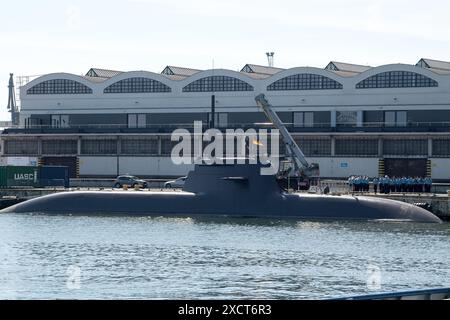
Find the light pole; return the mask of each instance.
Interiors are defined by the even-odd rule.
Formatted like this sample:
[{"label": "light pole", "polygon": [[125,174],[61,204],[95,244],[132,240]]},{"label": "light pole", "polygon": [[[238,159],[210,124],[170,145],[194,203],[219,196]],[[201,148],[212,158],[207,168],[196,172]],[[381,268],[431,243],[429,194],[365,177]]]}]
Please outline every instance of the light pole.
[{"label": "light pole", "polygon": [[211,109],[210,128],[214,128],[215,126],[215,96],[214,93],[211,97]]}]

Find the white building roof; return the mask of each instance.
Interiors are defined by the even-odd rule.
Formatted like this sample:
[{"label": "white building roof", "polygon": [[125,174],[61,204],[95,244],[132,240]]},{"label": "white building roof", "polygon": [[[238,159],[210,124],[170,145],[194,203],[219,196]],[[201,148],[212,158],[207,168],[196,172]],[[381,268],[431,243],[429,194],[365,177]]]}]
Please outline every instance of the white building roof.
[{"label": "white building roof", "polygon": [[368,70],[372,68],[371,66],[360,65],[347,63],[338,62],[334,61],[330,61],[326,67],[325,66],[325,70],[329,70],[339,75],[346,77],[353,76],[359,74]]},{"label": "white building roof", "polygon": [[167,77],[173,80],[182,80],[203,70],[201,70],[189,68],[172,66],[166,66],[161,73],[162,74]]},{"label": "white building roof", "polygon": [[416,64],[416,66],[422,67],[439,74],[450,74],[450,62],[436,60],[424,58],[421,58]]},{"label": "white building roof", "polygon": [[106,78],[108,79],[113,77],[119,74],[123,73],[123,71],[110,70],[106,69],[95,68],[91,68],[86,74],[85,76],[87,77],[91,77]]},{"label": "white building roof", "polygon": [[256,79],[263,79],[282,71],[286,69],[273,67],[257,65],[253,64],[246,64],[241,70],[240,72],[245,73],[249,76]]}]

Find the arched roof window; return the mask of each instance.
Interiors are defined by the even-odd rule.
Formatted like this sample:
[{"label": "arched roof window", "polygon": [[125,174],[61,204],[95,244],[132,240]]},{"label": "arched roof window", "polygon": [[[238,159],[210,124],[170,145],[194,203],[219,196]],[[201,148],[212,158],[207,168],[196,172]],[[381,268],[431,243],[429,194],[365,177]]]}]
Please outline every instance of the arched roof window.
[{"label": "arched roof window", "polygon": [[251,85],[239,79],[227,76],[209,76],[197,80],[192,82],[183,88],[183,92],[209,92],[232,91],[253,91],[254,89]]},{"label": "arched roof window", "polygon": [[332,79],[318,74],[303,73],[301,74],[297,74],[285,77],[274,82],[267,87],[268,92],[269,91],[298,90],[320,90],[339,89],[343,88],[342,84]]},{"label": "arched roof window", "polygon": [[149,78],[139,77],[133,77],[131,78],[127,78],[114,83],[104,89],[104,93],[150,93],[171,92],[171,88],[161,82]]},{"label": "arched roof window", "polygon": [[365,79],[356,84],[356,89],[379,88],[399,88],[422,87],[438,87],[438,82],[432,79],[421,74],[412,72],[404,71],[390,71],[376,74]]},{"label": "arched roof window", "polygon": [[27,94],[44,94],[42,95],[49,94],[92,94],[92,89],[81,83],[73,80],[65,79],[52,79],[54,80],[49,80],[41,82],[35,85],[27,90]]}]

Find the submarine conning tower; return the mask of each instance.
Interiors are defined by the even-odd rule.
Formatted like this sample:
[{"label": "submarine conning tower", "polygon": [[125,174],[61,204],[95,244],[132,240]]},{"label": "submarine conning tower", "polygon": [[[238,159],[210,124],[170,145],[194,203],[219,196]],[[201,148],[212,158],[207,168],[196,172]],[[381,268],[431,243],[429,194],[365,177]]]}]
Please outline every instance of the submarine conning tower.
[{"label": "submarine conning tower", "polygon": [[199,194],[212,195],[220,195],[238,194],[248,196],[246,197],[254,196],[258,197],[272,195],[279,195],[283,192],[276,180],[275,175],[265,175],[261,174],[261,169],[265,169],[266,165],[258,164],[214,164],[210,165],[204,164],[196,164],[194,170],[189,172],[188,177],[183,188],[183,191]]}]

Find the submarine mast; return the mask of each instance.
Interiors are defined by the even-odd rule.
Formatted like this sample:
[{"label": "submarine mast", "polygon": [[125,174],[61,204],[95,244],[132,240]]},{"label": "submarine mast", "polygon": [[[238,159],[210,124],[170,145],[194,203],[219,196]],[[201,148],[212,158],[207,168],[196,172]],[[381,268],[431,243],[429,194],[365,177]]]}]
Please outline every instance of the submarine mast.
[{"label": "submarine mast", "polygon": [[313,163],[309,164],[305,156],[294,140],[281,120],[275,112],[270,104],[266,98],[264,94],[260,94],[254,98],[257,104],[263,111],[266,116],[280,132],[288,154],[294,164],[295,170],[303,176],[310,177],[319,177],[319,166],[317,163]]}]

